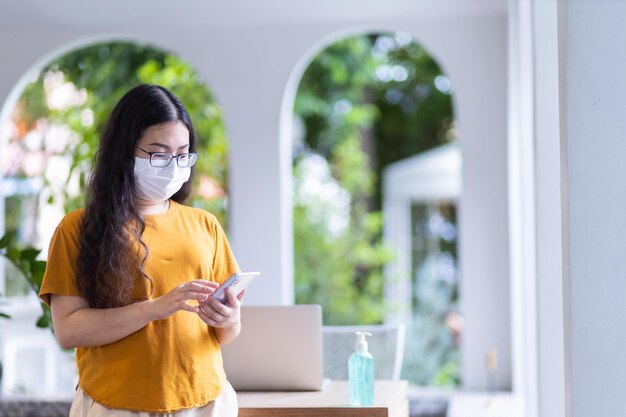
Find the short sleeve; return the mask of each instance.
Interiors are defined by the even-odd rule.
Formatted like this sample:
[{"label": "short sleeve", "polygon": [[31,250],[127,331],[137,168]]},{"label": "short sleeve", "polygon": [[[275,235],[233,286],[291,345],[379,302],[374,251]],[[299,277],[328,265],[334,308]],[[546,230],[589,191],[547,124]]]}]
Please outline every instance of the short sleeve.
[{"label": "short sleeve", "polygon": [[76,283],[77,269],[77,260],[79,251],[78,234],[79,227],[68,220],[67,216],[56,229],[50,243],[46,268],[41,287],[39,292],[39,296],[46,304],[50,305],[50,294],[73,296],[80,296]]},{"label": "short sleeve", "polygon": [[228,242],[225,232],[215,217],[213,223],[213,232],[215,244],[215,249],[213,261],[213,275],[220,284],[233,274],[241,271]]}]

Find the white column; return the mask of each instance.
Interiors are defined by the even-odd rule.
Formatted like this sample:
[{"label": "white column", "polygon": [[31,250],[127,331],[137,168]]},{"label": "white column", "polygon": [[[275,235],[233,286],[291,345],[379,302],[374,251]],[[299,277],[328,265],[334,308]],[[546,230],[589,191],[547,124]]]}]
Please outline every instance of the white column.
[{"label": "white column", "polygon": [[571,350],[571,363],[566,360],[566,364],[572,399],[571,417],[580,417],[610,415],[617,416],[626,415],[624,388],[626,381],[626,334],[624,330],[626,283],[626,116],[626,57],[623,53],[626,48],[626,3],[609,0],[570,0],[565,5],[566,28],[565,35],[565,105],[562,109],[565,118],[566,174],[565,204],[567,209],[564,223],[566,259],[569,269],[566,279],[566,323],[570,322],[566,337],[567,348]]},{"label": "white column", "polygon": [[537,335],[536,240],[534,156],[535,149],[534,136],[533,89],[534,78],[533,69],[532,18],[531,3],[526,1],[510,1],[509,28],[509,136],[508,145],[510,254],[511,264],[511,321],[512,351],[514,375],[513,380],[513,392],[521,398],[519,416],[536,417],[538,412],[537,385]]},{"label": "white column", "polygon": [[534,78],[533,95],[535,126],[536,211],[537,309],[537,320],[538,410],[540,417],[566,416],[565,353],[564,292],[563,243],[562,185],[563,165],[561,147],[559,70],[563,63],[559,56],[559,21],[557,0],[534,0],[533,5],[533,22]]}]

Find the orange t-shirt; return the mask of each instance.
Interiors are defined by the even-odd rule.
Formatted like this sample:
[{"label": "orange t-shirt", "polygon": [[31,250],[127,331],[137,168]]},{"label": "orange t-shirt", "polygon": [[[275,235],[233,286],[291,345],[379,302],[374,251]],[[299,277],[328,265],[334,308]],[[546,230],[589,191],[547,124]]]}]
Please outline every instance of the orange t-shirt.
[{"label": "orange t-shirt", "polygon": [[[208,326],[194,313],[180,311],[164,320],[153,321],[138,331],[114,343],[96,347],[78,347],[76,354],[79,373],[79,386],[97,402],[111,408],[153,412],[167,412],[205,405],[220,395],[225,378],[219,342],[212,327]],[[146,279],[139,277],[134,292],[137,298],[155,298],[165,294],[181,283],[197,279],[222,282],[239,269],[222,228],[215,217],[206,211],[178,204],[172,201],[169,210],[161,215],[145,215],[146,226],[142,239],[149,248],[149,256],[143,269],[154,282],[154,293],[150,296],[150,285]],[[84,210],[80,209],[67,214],[57,228],[51,240],[47,266],[40,292],[40,298],[49,304],[50,294],[79,296],[76,281],[79,234]]]}]

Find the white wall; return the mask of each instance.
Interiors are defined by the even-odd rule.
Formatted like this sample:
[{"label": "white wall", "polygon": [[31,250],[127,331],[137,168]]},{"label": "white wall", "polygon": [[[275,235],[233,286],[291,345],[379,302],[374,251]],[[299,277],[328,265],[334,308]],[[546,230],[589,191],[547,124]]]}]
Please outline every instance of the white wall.
[{"label": "white wall", "polygon": [[565,320],[570,325],[565,341],[571,351],[571,363],[566,356],[566,366],[572,374],[568,382],[572,397],[571,416],[580,417],[610,415],[626,415],[623,388],[626,384],[626,368],[624,320],[626,316],[626,270],[624,262],[626,250],[626,189],[624,185],[626,177],[626,118],[624,114],[626,107],[626,58],[622,52],[626,49],[626,3],[608,0],[597,1],[571,0],[565,4],[566,31],[564,35],[566,60],[564,76],[565,96],[564,118],[566,130],[566,218],[566,248],[569,272],[566,276],[566,300],[569,304]]},{"label": "white wall", "polygon": [[272,1],[263,2],[239,1],[218,3],[190,0],[176,2],[139,0],[87,3],[76,0],[5,2],[0,17],[0,103],[5,103],[19,81],[51,52],[67,50],[69,45],[95,38],[122,37],[144,40],[177,53],[192,63],[206,78],[223,108],[231,144],[232,243],[242,267],[261,270],[264,276],[247,295],[250,304],[292,303],[292,237],[290,225],[290,147],[287,129],[281,129],[280,120],[293,91],[284,96],[294,71],[301,71],[302,58],[320,46],[321,41],[342,32],[369,29],[400,30],[411,34],[433,54],[454,83],[455,113],[458,117],[463,154],[463,193],[460,210],[463,313],[466,326],[463,341],[462,369],[465,387],[478,389],[486,387],[485,352],[495,346],[499,353],[498,385],[502,388],[510,387],[509,277],[507,215],[506,124],[506,7],[503,1],[460,2],[452,0],[419,2],[400,0],[384,2],[363,0],[308,2],[301,0],[288,2]]}]

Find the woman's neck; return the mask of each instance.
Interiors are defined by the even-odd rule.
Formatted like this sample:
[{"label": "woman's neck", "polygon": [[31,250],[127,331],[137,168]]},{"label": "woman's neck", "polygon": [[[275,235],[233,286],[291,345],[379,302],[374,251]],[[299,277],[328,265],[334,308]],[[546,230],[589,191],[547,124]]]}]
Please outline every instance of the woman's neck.
[{"label": "woman's neck", "polygon": [[159,202],[154,202],[142,200],[138,199],[137,205],[141,214],[144,215],[160,214],[165,213],[168,209],[170,205],[170,199]]}]

